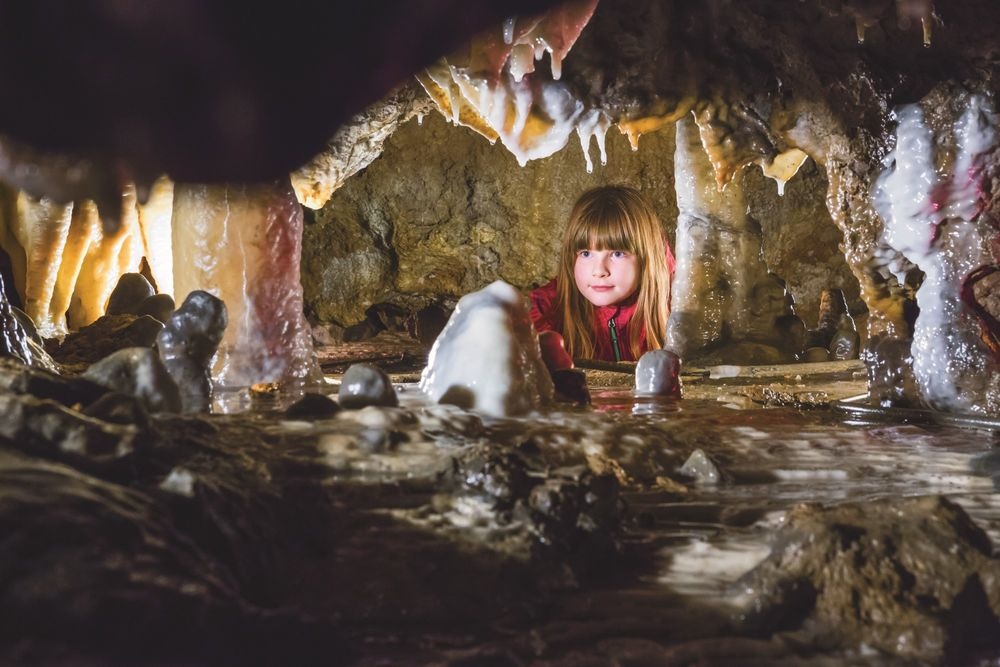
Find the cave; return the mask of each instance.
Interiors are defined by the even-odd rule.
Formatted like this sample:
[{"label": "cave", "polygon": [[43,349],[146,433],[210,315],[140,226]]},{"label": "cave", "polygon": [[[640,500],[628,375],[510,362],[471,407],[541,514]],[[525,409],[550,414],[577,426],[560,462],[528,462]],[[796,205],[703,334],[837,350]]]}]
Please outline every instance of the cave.
[{"label": "cave", "polygon": [[[0,657],[2,665],[666,665],[993,664],[1000,656],[1000,438],[1000,304],[991,289],[1000,274],[1000,118],[997,97],[1000,7],[985,0],[601,0],[415,3],[392,11],[336,1],[302,10],[154,2],[0,3],[1,84],[12,102],[0,108]],[[602,186],[628,186],[643,196],[670,251],[669,313],[656,340],[628,362],[568,353],[529,313],[529,295],[559,274],[562,237],[580,194]]]}]

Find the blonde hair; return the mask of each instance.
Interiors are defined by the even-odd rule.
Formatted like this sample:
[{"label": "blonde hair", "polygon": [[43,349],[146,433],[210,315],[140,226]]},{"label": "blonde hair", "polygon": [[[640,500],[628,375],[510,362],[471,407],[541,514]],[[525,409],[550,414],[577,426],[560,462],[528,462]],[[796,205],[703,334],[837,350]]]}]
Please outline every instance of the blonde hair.
[{"label": "blonde hair", "polygon": [[593,356],[595,350],[594,329],[594,307],[577,289],[574,273],[577,252],[582,249],[623,250],[635,255],[638,261],[639,277],[637,295],[637,308],[628,325],[628,348],[636,360],[642,355],[642,332],[648,349],[658,349],[663,347],[669,307],[671,278],[666,259],[666,246],[662,226],[655,212],[636,189],[624,186],[602,186],[584,192],[575,203],[563,236],[557,283],[565,347],[572,356],[585,358]]}]

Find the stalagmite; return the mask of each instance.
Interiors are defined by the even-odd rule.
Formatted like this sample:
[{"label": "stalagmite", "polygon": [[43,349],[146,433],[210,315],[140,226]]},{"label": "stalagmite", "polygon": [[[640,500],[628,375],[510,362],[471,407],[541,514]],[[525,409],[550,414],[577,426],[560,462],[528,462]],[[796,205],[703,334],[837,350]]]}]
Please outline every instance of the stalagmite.
[{"label": "stalagmite", "polygon": [[173,223],[174,266],[178,267],[174,286],[179,295],[201,288],[223,300],[228,308],[228,326],[213,365],[213,380],[223,387],[240,387],[267,382],[312,382],[320,377],[313,352],[308,326],[304,319],[299,269],[303,214],[288,181],[262,185],[176,185],[174,194]]},{"label": "stalagmite", "polygon": [[464,408],[478,410],[494,416],[522,415],[550,402],[553,397],[553,385],[543,361],[523,297],[514,287],[500,280],[479,291],[465,295],[459,302],[450,320],[432,347],[420,384],[421,389],[434,401],[459,405]]},{"label": "stalagmite", "polygon": [[980,339],[979,325],[959,298],[963,279],[975,270],[995,261],[990,246],[997,233],[983,213],[988,179],[994,166],[985,163],[986,155],[997,148],[997,117],[984,97],[970,95],[966,110],[959,119],[949,118],[950,126],[931,129],[919,104],[904,107],[899,111],[895,150],[886,160],[888,167],[875,187],[874,198],[885,223],[885,241],[919,267],[925,275],[916,297],[919,308],[912,344],[913,370],[922,399],[937,409],[996,413],[1000,407],[996,390],[997,365]]}]

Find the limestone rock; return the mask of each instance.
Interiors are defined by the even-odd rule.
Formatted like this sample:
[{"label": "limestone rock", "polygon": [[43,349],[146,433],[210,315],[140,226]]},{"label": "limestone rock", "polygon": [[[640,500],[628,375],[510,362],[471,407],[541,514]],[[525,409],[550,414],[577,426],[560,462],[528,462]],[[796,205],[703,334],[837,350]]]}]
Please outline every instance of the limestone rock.
[{"label": "limestone rock", "polygon": [[306,393],[303,397],[287,408],[285,412],[286,417],[293,419],[323,419],[331,417],[340,411],[341,407],[337,402],[322,394],[310,393]]},{"label": "limestone rock", "polygon": [[151,349],[134,347],[120,350],[89,367],[83,376],[111,389],[137,397],[153,412],[179,412],[181,408],[181,398],[177,385],[167,370],[157,353]]},{"label": "limestone rock", "polygon": [[154,295],[155,291],[153,287],[141,273],[125,273],[120,278],[114,289],[109,296],[106,313],[110,315],[137,314],[138,307],[145,299]]},{"label": "limestone rock", "polygon": [[184,412],[195,412],[207,410],[211,395],[211,360],[223,337],[228,321],[226,305],[222,300],[204,291],[196,290],[189,294],[182,305],[170,317],[157,338],[157,346],[163,363],[179,388]]},{"label": "limestone rock", "polygon": [[379,368],[370,364],[361,364],[350,365],[342,379],[338,396],[341,406],[350,409],[358,409],[371,406],[393,407],[398,405],[398,399],[388,376]]},{"label": "limestone rock", "polygon": [[681,362],[680,357],[667,350],[652,350],[643,354],[638,361],[635,372],[635,394],[642,396],[664,396],[680,398],[681,393],[680,374]]},{"label": "limestone rock", "polygon": [[996,615],[1000,609],[1000,563],[993,556],[989,538],[957,504],[938,496],[846,504],[829,508],[805,504],[790,511],[775,540],[771,555],[736,584],[751,593],[740,618],[747,628],[762,632],[799,628],[817,640],[848,647],[871,646],[887,654],[903,658],[960,664],[966,651],[999,644],[1000,628]]}]

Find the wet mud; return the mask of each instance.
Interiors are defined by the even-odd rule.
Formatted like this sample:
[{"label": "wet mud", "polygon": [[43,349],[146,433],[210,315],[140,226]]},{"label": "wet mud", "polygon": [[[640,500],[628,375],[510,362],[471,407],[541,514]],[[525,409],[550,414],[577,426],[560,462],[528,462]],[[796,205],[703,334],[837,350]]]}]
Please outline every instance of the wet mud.
[{"label": "wet mud", "polygon": [[3,361],[0,447],[0,663],[16,665],[425,664],[463,665],[768,664],[964,664],[995,658],[1000,589],[994,548],[1000,526],[993,475],[1000,471],[990,430],[847,420],[818,399],[852,396],[864,382],[847,362],[810,375],[804,368],[765,372],[710,369],[685,379],[685,400],[634,399],[618,374],[588,370],[593,406],[566,405],[522,418],[493,419],[453,407],[427,404],[412,383],[397,384],[401,406],[332,411],[323,417],[285,415],[299,395],[239,396],[228,405],[254,408],[248,412],[192,417],[149,415],[141,405],[87,385]]}]

